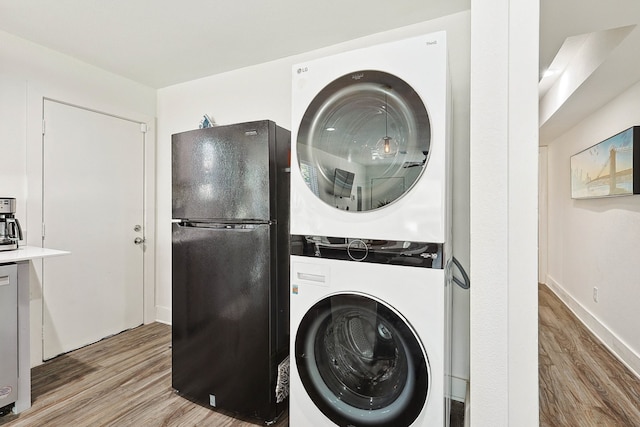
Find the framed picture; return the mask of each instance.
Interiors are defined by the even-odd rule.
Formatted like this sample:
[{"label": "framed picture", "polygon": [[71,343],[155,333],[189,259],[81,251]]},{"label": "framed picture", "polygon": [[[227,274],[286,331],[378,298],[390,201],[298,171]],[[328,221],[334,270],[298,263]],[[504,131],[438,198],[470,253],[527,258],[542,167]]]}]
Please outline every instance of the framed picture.
[{"label": "framed picture", "polygon": [[571,198],[578,199],[640,194],[640,126],[634,126],[619,133],[570,157],[571,159]]}]

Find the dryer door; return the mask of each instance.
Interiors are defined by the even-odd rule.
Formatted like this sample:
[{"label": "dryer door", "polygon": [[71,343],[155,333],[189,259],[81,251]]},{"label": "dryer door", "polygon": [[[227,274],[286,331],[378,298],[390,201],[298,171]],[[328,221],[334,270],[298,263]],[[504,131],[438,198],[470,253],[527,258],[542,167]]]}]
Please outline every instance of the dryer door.
[{"label": "dryer door", "polygon": [[315,304],[305,315],[297,332],[295,344],[296,365],[302,382],[309,396],[323,413],[336,424],[342,426],[409,426],[419,415],[426,403],[430,383],[428,360],[418,339],[408,322],[393,310],[380,302],[366,296],[353,294],[341,294],[328,297]]},{"label": "dryer door", "polygon": [[308,107],[300,123],[296,145],[298,160],[303,179],[311,191],[325,203],[339,209],[353,211],[367,211],[381,208],[397,200],[410,190],[421,175],[428,161],[431,136],[430,120],[423,101],[409,84],[394,75],[379,71],[363,70],[340,77],[321,90]]}]

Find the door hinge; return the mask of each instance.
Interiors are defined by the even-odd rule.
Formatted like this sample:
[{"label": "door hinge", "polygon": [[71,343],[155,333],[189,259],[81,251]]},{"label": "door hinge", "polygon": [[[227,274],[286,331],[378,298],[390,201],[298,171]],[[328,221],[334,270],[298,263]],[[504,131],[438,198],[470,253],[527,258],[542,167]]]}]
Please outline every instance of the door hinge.
[{"label": "door hinge", "polygon": [[43,221],[42,226],[42,240],[46,239],[45,238],[45,224]]},{"label": "door hinge", "polygon": [[148,131],[148,127],[146,123],[141,123],[140,126],[141,124],[140,128],[142,133],[146,133]]},{"label": "door hinge", "polygon": [[46,123],[44,119],[42,121],[42,135],[45,135],[46,124],[44,123]]}]

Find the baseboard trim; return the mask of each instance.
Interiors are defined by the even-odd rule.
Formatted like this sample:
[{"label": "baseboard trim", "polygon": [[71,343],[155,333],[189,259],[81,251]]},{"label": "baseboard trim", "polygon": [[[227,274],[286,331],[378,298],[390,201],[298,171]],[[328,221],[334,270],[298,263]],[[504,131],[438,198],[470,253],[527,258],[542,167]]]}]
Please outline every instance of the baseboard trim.
[{"label": "baseboard trim", "polygon": [[464,402],[467,390],[467,381],[464,379],[451,376],[451,397],[452,399],[460,402]]},{"label": "baseboard trim", "polygon": [[171,308],[167,307],[160,306],[156,306],[156,321],[162,323],[170,325],[172,324],[172,315]]},{"label": "baseboard trim", "polygon": [[631,370],[634,375],[640,379],[640,356],[636,353],[612,331],[608,328],[586,308],[563,288],[553,277],[547,274],[547,281],[546,286],[555,293],[558,297],[595,336],[607,349],[609,349],[618,360]]}]

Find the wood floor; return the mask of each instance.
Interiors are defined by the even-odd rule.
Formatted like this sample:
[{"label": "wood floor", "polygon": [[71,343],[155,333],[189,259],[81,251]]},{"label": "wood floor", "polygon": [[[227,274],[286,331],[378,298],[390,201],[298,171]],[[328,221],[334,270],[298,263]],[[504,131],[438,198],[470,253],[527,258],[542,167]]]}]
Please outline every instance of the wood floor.
[{"label": "wood floor", "polygon": [[[59,357],[32,370],[33,407],[19,415],[11,414],[0,418],[0,427],[66,426],[80,427],[89,426],[146,426],[192,426],[239,427],[259,425],[251,420],[240,420],[200,406],[176,395],[171,388],[171,335],[170,326],[154,323],[106,339],[98,343]],[[599,343],[546,286],[539,286],[539,303],[540,425],[544,427],[640,426],[640,382]],[[461,407],[452,416],[452,425],[462,425]],[[275,425],[281,427],[289,425],[286,412]]]},{"label": "wood floor", "polygon": [[629,427],[640,426],[640,381],[601,344],[557,297],[557,296],[544,285],[539,285],[539,343],[540,425],[547,427],[588,427],[592,426]]},{"label": "wood floor", "polygon": [[[108,426],[129,427],[181,426],[186,427],[237,427],[265,425],[259,421],[238,419],[203,407],[178,396],[171,390],[171,327],[163,324],[155,323],[136,328],[59,357],[32,369],[32,408],[18,415],[12,414],[0,418],[0,426],[7,427],[87,427]],[[460,402],[453,402],[451,427],[463,427],[464,407]],[[274,426],[279,427],[288,426],[288,414],[286,410]]]},{"label": "wood floor", "polygon": [[[201,426],[232,427],[255,426],[250,420],[239,420],[197,405],[175,394],[171,388],[171,326],[155,323],[131,330],[59,357],[32,370],[32,408],[18,415],[11,414],[0,418],[0,426],[23,427],[48,426],[54,427],[137,426],[143,427],[164,426]],[[275,425],[280,427],[289,425],[286,412]]]}]

